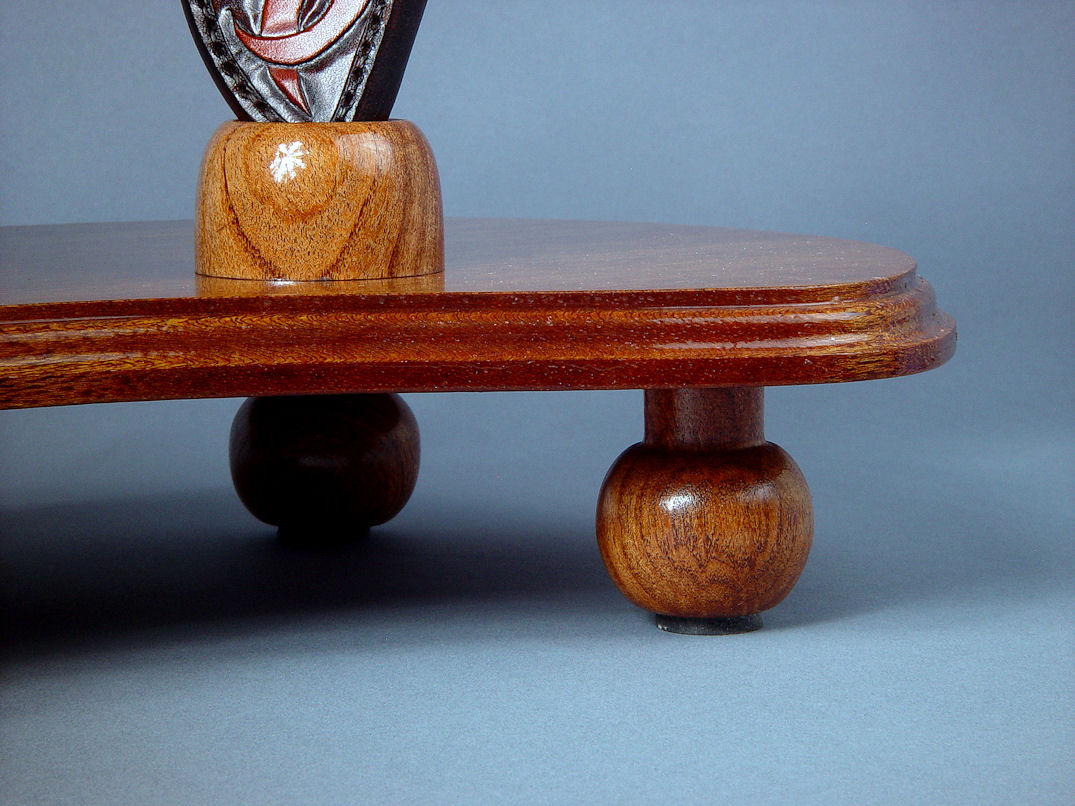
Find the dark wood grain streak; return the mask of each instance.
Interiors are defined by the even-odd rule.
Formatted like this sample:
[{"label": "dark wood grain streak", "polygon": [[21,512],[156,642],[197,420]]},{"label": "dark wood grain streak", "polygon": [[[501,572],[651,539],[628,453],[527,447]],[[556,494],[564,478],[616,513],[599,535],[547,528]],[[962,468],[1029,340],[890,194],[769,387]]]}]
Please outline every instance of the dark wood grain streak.
[{"label": "dark wood grain streak", "polygon": [[[755,386],[860,380],[915,373],[948,360],[955,347],[954,322],[936,308],[932,288],[915,274],[913,260],[892,250],[844,241],[699,228],[542,222],[463,222],[449,229],[445,291],[359,292],[202,297],[153,293],[127,299],[76,299],[80,270],[91,289],[112,266],[146,265],[149,277],[156,263],[175,261],[176,232],[190,236],[190,229],[127,227],[24,228],[3,234],[5,284],[0,293],[0,408],[127,400],[321,393]],[[730,286],[706,286],[722,276]],[[779,253],[779,268],[765,261]]]}]

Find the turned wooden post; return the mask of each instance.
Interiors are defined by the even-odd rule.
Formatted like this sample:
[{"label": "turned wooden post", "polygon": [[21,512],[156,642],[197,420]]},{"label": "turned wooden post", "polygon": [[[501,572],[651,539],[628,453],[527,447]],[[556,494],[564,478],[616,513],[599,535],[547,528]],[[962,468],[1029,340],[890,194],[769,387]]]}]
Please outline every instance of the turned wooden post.
[{"label": "turned wooden post", "polygon": [[805,565],[812,539],[812,508],[808,487],[797,465],[781,448],[763,440],[763,389],[737,387],[713,389],[648,390],[645,399],[646,439],[625,451],[610,470],[601,491],[597,521],[598,544],[612,579],[630,601],[657,614],[658,626],[669,631],[706,634],[740,632],[760,627],[759,613],[781,601],[790,591]]},{"label": "turned wooden post", "polygon": [[675,451],[731,450],[765,445],[763,421],[763,388],[735,387],[719,389],[690,389],[646,390],[645,395],[645,445]]}]

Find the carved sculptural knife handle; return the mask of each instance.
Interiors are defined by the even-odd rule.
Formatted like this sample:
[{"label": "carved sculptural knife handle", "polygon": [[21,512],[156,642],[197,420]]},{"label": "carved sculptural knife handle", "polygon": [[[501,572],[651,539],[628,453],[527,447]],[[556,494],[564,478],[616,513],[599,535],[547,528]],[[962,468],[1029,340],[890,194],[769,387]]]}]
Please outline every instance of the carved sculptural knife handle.
[{"label": "carved sculptural knife handle", "polygon": [[204,61],[219,88],[239,120],[276,122],[386,120],[391,112],[425,6],[425,0],[182,0],[187,20]]}]

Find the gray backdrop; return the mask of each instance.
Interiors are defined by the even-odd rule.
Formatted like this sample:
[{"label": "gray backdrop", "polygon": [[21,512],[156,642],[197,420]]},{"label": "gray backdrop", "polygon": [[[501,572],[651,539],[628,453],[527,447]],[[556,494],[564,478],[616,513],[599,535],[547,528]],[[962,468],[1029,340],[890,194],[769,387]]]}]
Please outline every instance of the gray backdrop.
[{"label": "gray backdrop", "polygon": [[[651,220],[815,233],[883,243],[913,254],[960,327],[960,348],[951,364],[920,377],[769,392],[767,432],[800,462],[816,496],[816,546],[800,585],[753,636],[698,640],[661,634],[607,582],[592,539],[593,506],[604,470],[641,431],[641,393],[410,396],[423,430],[423,473],[410,507],[360,549],[332,554],[286,552],[232,498],[225,463],[226,431],[238,401],[168,402],[0,413],[0,602],[6,634],[0,709],[0,800],[7,803],[244,802],[677,802],[1068,803],[1075,785],[1073,592],[1072,267],[1075,256],[1075,5],[1069,2],[807,2],[431,0],[395,111],[421,125],[438,154],[448,214]],[[229,115],[190,42],[178,2],[1,2],[0,7],[0,222],[11,224],[190,217],[195,173],[207,137]]]}]

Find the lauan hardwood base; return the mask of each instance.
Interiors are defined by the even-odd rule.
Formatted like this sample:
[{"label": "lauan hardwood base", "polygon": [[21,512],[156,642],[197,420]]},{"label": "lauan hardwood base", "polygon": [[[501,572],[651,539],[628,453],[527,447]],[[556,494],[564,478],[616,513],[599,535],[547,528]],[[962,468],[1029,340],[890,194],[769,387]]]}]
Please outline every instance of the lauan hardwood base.
[{"label": "lauan hardwood base", "polygon": [[791,457],[763,437],[762,398],[764,386],[861,380],[921,372],[942,364],[955,350],[955,329],[908,256],[883,247],[824,238],[676,226],[572,222],[448,220],[444,281],[281,283],[233,280],[194,284],[191,224],[79,225],[0,229],[0,408],[132,400],[249,396],[232,427],[231,458],[236,488],[249,509],[288,539],[306,543],[350,538],[398,513],[414,487],[419,456],[417,424],[398,392],[473,390],[644,389],[645,438],[616,459],[599,494],[597,542],[612,578],[627,598],[653,613],[664,631],[722,635],[760,627],[758,613],[777,604],[791,589],[805,564],[812,537],[812,506],[806,482]]}]

